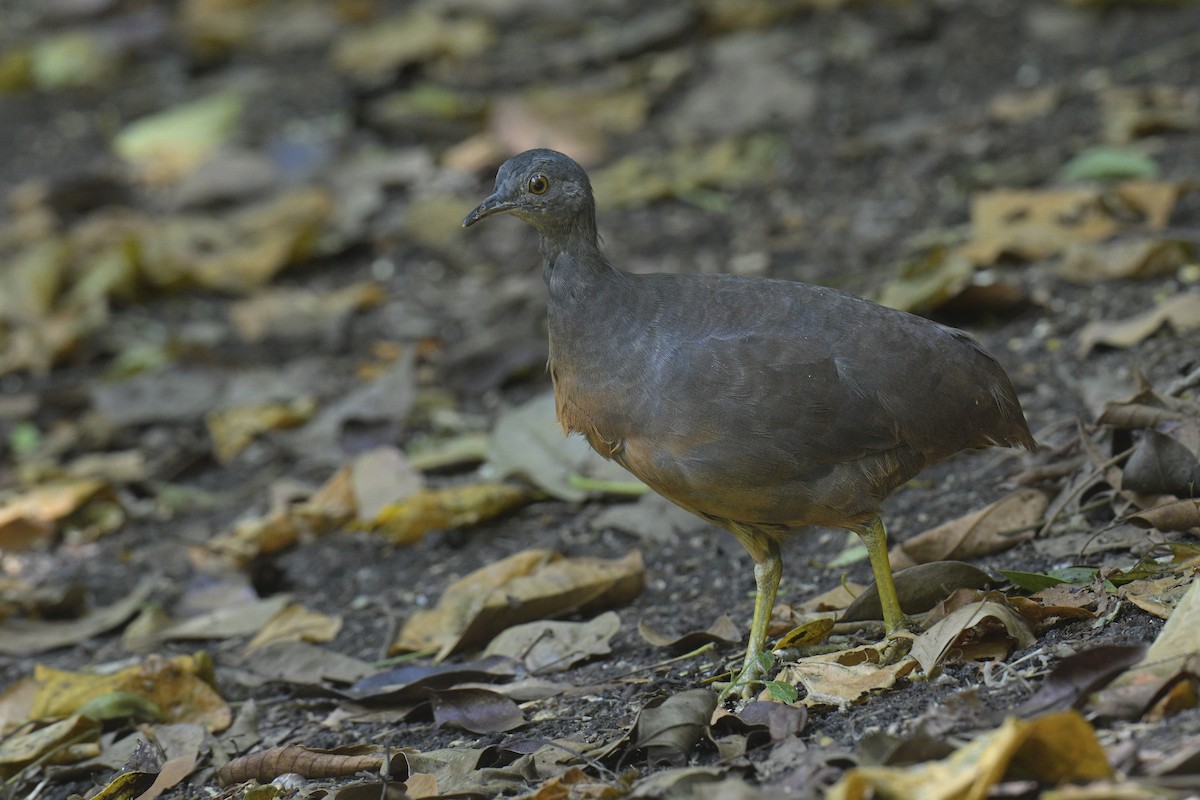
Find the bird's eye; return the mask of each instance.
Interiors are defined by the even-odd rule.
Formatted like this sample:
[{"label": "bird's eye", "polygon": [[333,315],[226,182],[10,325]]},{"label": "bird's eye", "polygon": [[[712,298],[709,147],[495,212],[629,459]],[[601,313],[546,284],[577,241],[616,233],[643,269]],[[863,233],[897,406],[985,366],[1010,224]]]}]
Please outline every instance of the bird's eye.
[{"label": "bird's eye", "polygon": [[550,183],[545,175],[539,173],[529,177],[528,188],[531,193],[538,195],[544,194],[549,189]]}]

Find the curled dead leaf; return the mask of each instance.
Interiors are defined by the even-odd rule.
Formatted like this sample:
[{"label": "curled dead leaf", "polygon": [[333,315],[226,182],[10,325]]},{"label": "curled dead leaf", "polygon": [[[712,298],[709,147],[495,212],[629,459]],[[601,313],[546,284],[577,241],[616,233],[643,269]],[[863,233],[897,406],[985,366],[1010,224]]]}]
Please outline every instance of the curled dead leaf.
[{"label": "curled dead leaf", "polygon": [[363,746],[333,750],[320,750],[297,745],[291,745],[264,750],[235,758],[217,770],[218,781],[224,786],[253,780],[266,783],[285,773],[296,773],[310,779],[343,777],[363,771],[378,772],[384,764],[383,754],[373,747]]},{"label": "curled dead leaf", "polygon": [[986,507],[926,531],[893,547],[889,555],[893,569],[899,570],[916,564],[936,561],[963,560],[1006,550],[1034,536],[1033,526],[1042,516],[1049,502],[1047,496],[1036,489],[1022,488]]}]

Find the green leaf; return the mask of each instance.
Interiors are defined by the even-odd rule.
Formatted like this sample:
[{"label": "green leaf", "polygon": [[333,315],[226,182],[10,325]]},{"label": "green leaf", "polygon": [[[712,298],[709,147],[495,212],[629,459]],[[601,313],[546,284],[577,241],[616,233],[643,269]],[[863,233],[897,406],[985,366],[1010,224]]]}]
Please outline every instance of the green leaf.
[{"label": "green leaf", "polygon": [[770,681],[766,683],[767,689],[773,699],[779,702],[791,704],[795,702],[798,698],[798,690],[794,685],[780,681]]},{"label": "green leaf", "polygon": [[999,572],[1012,584],[1023,591],[1032,593],[1067,582],[1063,579],[1046,574],[1000,569]]},{"label": "green leaf", "polygon": [[1102,146],[1098,146],[1083,151],[1070,160],[1061,170],[1063,177],[1072,180],[1111,180],[1132,178],[1151,179],[1158,176],[1159,168],[1155,161],[1142,153],[1130,149]]}]

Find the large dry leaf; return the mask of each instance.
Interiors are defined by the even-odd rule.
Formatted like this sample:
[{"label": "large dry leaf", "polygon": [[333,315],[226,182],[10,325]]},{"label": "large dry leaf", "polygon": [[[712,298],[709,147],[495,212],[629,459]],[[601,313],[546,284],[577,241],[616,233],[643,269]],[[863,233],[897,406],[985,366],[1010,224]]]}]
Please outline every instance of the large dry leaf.
[{"label": "large dry leaf", "polygon": [[963,560],[1006,550],[1033,536],[1033,525],[1040,519],[1048,504],[1048,498],[1040,491],[1030,488],[1023,488],[981,509],[926,531],[893,547],[889,555],[893,569],[898,570],[925,562]]},{"label": "large dry leaf", "polygon": [[239,92],[223,91],[136,120],[119,132],[112,143],[116,153],[132,164],[144,179],[153,183],[166,183],[175,181],[195,168],[231,135],[240,118],[245,100]]},{"label": "large dry leaf", "polygon": [[1200,529],[1200,501],[1192,499],[1185,499],[1167,503],[1142,510],[1130,516],[1129,521],[1133,524],[1143,528],[1153,528],[1164,532],[1193,530]]},{"label": "large dry leaf", "polygon": [[1057,254],[1072,241],[1096,241],[1110,236],[1119,229],[1119,224],[1103,206],[1101,190],[1092,188],[1068,188],[1053,190],[1024,190],[1002,189],[977,194],[971,201],[972,238],[965,254],[976,264],[989,265],[1006,255],[1031,260],[1036,260]]},{"label": "large dry leaf", "polygon": [[500,477],[518,476],[526,479],[550,496],[563,500],[578,501],[585,499],[590,492],[572,483],[573,476],[580,476],[602,482],[638,483],[637,479],[617,464],[604,458],[593,450],[582,437],[564,434],[556,418],[554,394],[547,392],[519,406],[504,410],[496,421],[489,449],[488,461]]},{"label": "large dry leaf", "polygon": [[[988,573],[970,564],[958,561],[935,561],[906,568],[895,573],[894,580],[897,594],[902,610],[907,614],[923,613],[939,603],[955,590],[962,587],[981,589],[990,586],[993,582]],[[839,619],[844,622],[883,619],[877,585],[872,584],[849,604]]]},{"label": "large dry leaf", "polygon": [[408,12],[347,31],[339,36],[332,51],[333,66],[340,72],[364,83],[371,84],[380,83],[404,66],[441,57],[466,58],[481,52],[490,46],[496,35],[489,22],[479,17],[441,16],[428,8],[420,7]]},{"label": "large dry leaf", "polygon": [[336,332],[353,312],[375,307],[383,303],[386,298],[386,291],[379,283],[364,280],[331,292],[317,292],[309,289],[283,288],[260,293],[250,298],[233,303],[230,307],[229,317],[240,337],[245,341],[253,343],[268,339],[299,339],[323,337]]},{"label": "large dry leaf", "polygon": [[313,611],[299,604],[293,603],[281,609],[268,619],[254,637],[246,646],[243,652],[248,654],[265,647],[283,642],[300,642],[319,643],[334,640],[342,625],[342,618]]},{"label": "large dry leaf", "polygon": [[1142,658],[1147,648],[1141,644],[1119,645],[1096,645],[1061,660],[1046,677],[1037,691],[1020,705],[1016,711],[1017,715],[1025,718],[1051,711],[1059,711],[1074,707],[1078,708],[1091,693],[1101,688]]},{"label": "large dry leaf", "polygon": [[101,722],[85,716],[75,715],[7,737],[0,744],[0,779],[8,779],[36,761],[53,756],[52,763],[72,763],[96,756],[101,751],[98,742],[101,731]]},{"label": "large dry leaf", "polygon": [[288,402],[276,402],[244,406],[229,407],[207,413],[205,420],[213,446],[213,454],[220,465],[228,465],[261,434],[273,430],[296,428],[306,422],[316,410],[315,401],[310,397],[300,397]]},{"label": "large dry leaf", "polygon": [[644,571],[640,551],[634,551],[622,559],[610,560],[591,558],[566,559],[549,550],[527,550],[480,569],[456,581],[447,588],[434,609],[413,613],[391,646],[392,652],[416,651],[437,648],[439,660],[459,650],[482,645],[505,628],[534,620],[602,610],[627,604],[642,591]]},{"label": "large dry leaf", "polygon": [[482,688],[456,688],[435,693],[431,698],[435,724],[456,727],[477,734],[505,732],[519,727],[525,723],[524,715],[516,703],[502,694]]},{"label": "large dry leaf", "polygon": [[215,689],[211,661],[204,653],[193,656],[178,656],[169,660],[154,655],[141,663],[112,674],[77,673],[55,670],[39,664],[35,668],[34,680],[39,686],[30,714],[37,718],[61,718],[80,711],[91,701],[118,692],[127,692],[144,698],[153,704],[166,722],[200,724],[213,733],[227,728],[232,720],[231,710]]},{"label": "large dry leaf", "polygon": [[1075,243],[1068,247],[1057,271],[1066,280],[1085,285],[1121,279],[1149,279],[1173,274],[1182,266],[1193,261],[1196,249],[1192,243],[1176,239],[1122,239],[1117,241],[1100,243],[1095,242]]},{"label": "large dry leaf", "polygon": [[16,551],[47,543],[57,530],[57,523],[73,513],[106,488],[106,482],[93,478],[78,478],[45,484],[5,500],[0,505],[0,551]]},{"label": "large dry leaf", "polygon": [[1010,643],[1005,649],[1014,645],[1018,649],[1032,646],[1037,641],[1025,620],[1009,606],[995,601],[983,600],[959,608],[917,637],[910,653],[928,676],[954,646],[962,647],[967,637],[993,639],[993,632],[998,632]]},{"label": "large dry leaf", "polygon": [[1196,673],[1200,668],[1200,641],[1195,634],[1200,628],[1200,579],[1193,579],[1192,583],[1139,663],[1115,680],[1110,687],[1097,695],[1097,706],[1105,712],[1118,716],[1135,716],[1145,709],[1147,703],[1156,696],[1163,687],[1182,673]]},{"label": "large dry leaf", "polygon": [[1177,334],[1183,334],[1200,328],[1200,292],[1188,292],[1168,297],[1155,308],[1119,321],[1090,321],[1079,333],[1079,355],[1086,355],[1096,346],[1100,344],[1112,347],[1127,348],[1138,344],[1155,333],[1165,325],[1169,325]]},{"label": "large dry leaf", "polygon": [[826,795],[831,800],[866,800],[871,797],[901,797],[928,800],[984,800],[994,786],[1010,774],[1048,786],[1105,779],[1112,776],[1112,770],[1091,726],[1075,711],[1045,715],[1029,722],[1010,717],[1000,728],[980,736],[943,760],[925,762],[909,767],[858,767],[850,771]]},{"label": "large dry leaf", "polygon": [[1116,144],[1124,144],[1136,138],[1163,131],[1180,130],[1194,130],[1200,126],[1200,93],[1194,88],[1183,88],[1167,85],[1152,85],[1133,87],[1111,86],[1100,91],[1098,96],[1106,141]]},{"label": "large dry leaf", "polygon": [[288,605],[291,598],[287,593],[260,599],[234,603],[197,616],[182,620],[158,631],[156,635],[160,641],[204,639],[223,639],[253,634],[257,632]]},{"label": "large dry leaf", "polygon": [[26,657],[61,647],[76,645],[89,638],[117,627],[133,616],[155,589],[155,581],[147,580],[138,585],[128,596],[109,606],[98,609],[77,620],[67,621],[36,621],[17,619],[8,619],[0,622],[0,654]]},{"label": "large dry leaf", "polygon": [[[785,665],[777,677],[776,681],[806,688],[806,697],[799,701],[805,706],[812,707],[824,705],[844,706],[850,703],[860,702],[874,692],[892,688],[896,682],[910,674],[918,666],[912,658],[905,658],[890,664],[882,664],[878,646],[869,645],[845,651],[804,658]],[[769,691],[763,695],[769,697]]]},{"label": "large dry leaf", "polygon": [[527,505],[542,496],[528,486],[509,483],[483,482],[459,485],[440,489],[426,489],[418,491],[400,501],[382,506],[373,518],[359,526],[378,531],[392,543],[398,545],[414,544],[431,531],[470,527],[481,524]]},{"label": "large dry leaf", "polygon": [[520,662],[531,675],[565,670],[585,659],[609,654],[611,650],[609,643],[620,627],[620,617],[614,612],[608,611],[587,622],[550,621],[541,620],[507,628],[491,641],[484,652],[483,656],[504,655]]},{"label": "large dry leaf", "polygon": [[631,730],[600,753],[600,758],[608,758],[619,753],[626,764],[636,752],[643,754],[645,762],[651,765],[665,763],[678,766],[687,762],[701,737],[708,729],[709,723],[717,704],[717,695],[709,689],[692,689],[651,701],[639,712]]}]

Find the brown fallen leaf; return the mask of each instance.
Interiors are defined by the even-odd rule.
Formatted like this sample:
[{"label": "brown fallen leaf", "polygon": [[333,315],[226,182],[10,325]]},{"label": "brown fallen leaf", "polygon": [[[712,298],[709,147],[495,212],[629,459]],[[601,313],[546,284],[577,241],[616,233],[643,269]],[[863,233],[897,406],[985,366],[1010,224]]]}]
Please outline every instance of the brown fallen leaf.
[{"label": "brown fallen leaf", "polygon": [[[1115,144],[1123,144],[1148,134],[1172,130],[1193,130],[1200,126],[1200,93],[1193,88],[1186,89],[1174,86],[1156,85],[1133,87],[1114,86],[1105,88],[1098,93],[1105,140]],[[1074,0],[1078,3],[1086,0]]]},{"label": "brown fallen leaf", "polygon": [[[959,648],[965,658],[971,658],[982,643],[996,641],[995,634],[1000,634],[1004,641],[1000,648],[1005,654],[1014,647],[1019,649],[1031,646],[1036,640],[1026,621],[1006,604],[992,600],[983,600],[959,608],[921,634],[914,642],[910,655],[928,676],[953,648]],[[990,657],[997,648],[988,646],[985,654]]]},{"label": "brown fallen leaf", "polygon": [[9,498],[0,504],[0,550],[17,551],[48,542],[55,534],[59,522],[78,510],[107,487],[107,482],[94,478],[78,478],[45,484]]},{"label": "brown fallen leaf", "polygon": [[384,764],[384,756],[378,747],[365,745],[329,750],[309,748],[297,744],[264,750],[234,758],[217,771],[218,781],[224,786],[254,780],[267,784],[284,773],[296,773],[308,779],[342,777],[355,774],[361,771],[378,772]]},{"label": "brown fallen leaf", "polygon": [[383,506],[372,520],[359,526],[380,532],[393,544],[404,545],[418,542],[427,532],[474,526],[522,507],[539,498],[541,494],[526,486],[517,484],[488,482],[462,485],[443,489],[429,489],[418,491],[401,501]]},{"label": "brown fallen leaf", "polygon": [[268,339],[294,339],[329,333],[335,330],[351,313],[379,306],[386,298],[386,290],[379,284],[371,280],[351,284],[331,292],[317,292],[306,289],[284,288],[263,292],[244,300],[237,301],[230,306],[229,317],[239,335],[244,341],[252,343]]},{"label": "brown fallen leaf", "polygon": [[[842,706],[862,700],[873,692],[891,688],[917,667],[917,662],[909,657],[892,664],[882,664],[878,646],[868,645],[835,653],[804,658],[785,664],[775,680],[806,688],[806,697],[799,701],[803,706],[812,707],[824,705]],[[760,699],[771,699],[767,690]]]},{"label": "brown fallen leaf", "polygon": [[1200,667],[1200,644],[1194,632],[1200,628],[1200,579],[1193,578],[1190,585],[1140,662],[1115,680],[1109,687],[1095,696],[1095,707],[1106,715],[1124,718],[1135,718],[1141,715],[1162,690],[1184,673],[1196,674]]},{"label": "brown fallen leaf", "polygon": [[643,621],[639,622],[638,633],[645,641],[654,646],[667,649],[673,654],[684,654],[710,642],[735,643],[742,641],[742,631],[727,615],[721,614],[706,630],[689,632],[678,636],[672,636],[658,632]]},{"label": "brown fallen leaf", "polygon": [[270,617],[244,649],[242,654],[248,654],[260,649],[283,642],[301,642],[318,643],[332,641],[341,628],[343,618],[312,611],[299,604],[293,603],[283,608]]},{"label": "brown fallen leaf", "polygon": [[945,523],[900,543],[891,549],[889,556],[894,571],[922,563],[937,561],[959,561],[1006,550],[1034,536],[1033,526],[1041,517],[1049,502],[1047,496],[1036,489],[1022,488],[984,508]]},{"label": "brown fallen leaf", "polygon": [[1148,508],[1131,515],[1127,520],[1138,527],[1156,529],[1164,532],[1193,530],[1200,529],[1200,501],[1192,499],[1184,499]]},{"label": "brown fallen leaf", "polygon": [[1079,332],[1079,354],[1084,357],[1096,346],[1101,344],[1119,348],[1128,348],[1140,343],[1155,333],[1165,325],[1169,325],[1177,334],[1183,334],[1200,328],[1200,292],[1187,292],[1171,296],[1152,309],[1120,321],[1091,321]]},{"label": "brown fallen leaf", "polygon": [[1174,274],[1180,267],[1192,261],[1196,255],[1193,243],[1176,239],[1121,239],[1116,241],[1100,243],[1092,242],[1071,244],[1067,249],[1057,271],[1060,277],[1072,282],[1086,285],[1121,279],[1134,279],[1141,280]]},{"label": "brown fallen leaf", "polygon": [[430,698],[435,724],[454,727],[478,734],[507,732],[525,724],[524,715],[516,703],[502,694],[482,688],[455,688],[437,692]]},{"label": "brown fallen leaf", "polygon": [[708,729],[711,717],[717,706],[717,695],[712,690],[697,688],[651,700],[638,713],[631,729],[623,736],[606,747],[597,756],[603,760],[619,755],[622,763],[633,763],[633,755],[641,753],[645,763],[651,765],[664,763],[678,766],[687,762],[701,737]]},{"label": "brown fallen leaf", "polygon": [[77,715],[47,723],[40,721],[5,738],[0,749],[0,779],[9,779],[31,764],[42,759],[49,759],[50,763],[68,764],[94,757],[100,753],[99,739],[101,732],[101,723],[89,717]]},{"label": "brown fallen leaf", "polygon": [[316,402],[310,397],[301,397],[288,402],[275,402],[245,406],[231,407],[211,412],[204,418],[213,444],[213,453],[219,464],[228,465],[260,434],[273,430],[295,428],[305,423],[316,410]]},{"label": "brown fallen leaf", "polygon": [[165,721],[198,724],[213,732],[224,730],[232,720],[231,710],[216,690],[211,660],[204,652],[167,659],[153,655],[141,663],[110,675],[56,670],[40,664],[35,666],[34,679],[39,687],[30,714],[37,718],[62,718],[74,713],[96,698],[115,692],[128,692],[144,697],[156,706]]},{"label": "brown fallen leaf", "polygon": [[1051,787],[1066,783],[1080,783],[1110,778],[1113,772],[1091,726],[1076,711],[1065,711],[1027,721],[1011,717],[1000,727],[978,737],[942,760],[925,762],[907,767],[857,767],[847,773],[825,796],[831,800],[866,800],[871,797],[920,797],[924,800],[983,800],[994,786],[1011,773]]},{"label": "brown fallen leaf", "polygon": [[620,617],[614,612],[608,611],[587,622],[541,620],[507,628],[492,640],[484,651],[482,656],[504,655],[520,662],[531,675],[535,675],[565,670],[582,660],[609,654],[611,650],[609,643],[620,627]]},{"label": "brown fallen leaf", "polygon": [[598,611],[627,604],[642,591],[644,570],[640,552],[635,550],[622,559],[577,558],[567,559],[549,550],[535,549],[521,552],[468,574],[449,585],[433,609],[415,612],[405,623],[391,647],[393,653],[438,648],[437,661],[455,652],[484,644],[505,628],[532,620]]},{"label": "brown fallen leaf", "polygon": [[1049,190],[1024,190],[1000,189],[974,195],[971,204],[971,239],[964,252],[974,264],[991,265],[1005,255],[1030,260],[1036,260],[1056,255],[1072,241],[1099,241],[1115,233],[1121,226],[1103,206],[1101,190],[1093,188],[1065,188]]},{"label": "brown fallen leaf", "polygon": [[62,621],[37,621],[11,618],[0,621],[0,654],[27,657],[58,648],[75,645],[91,637],[110,630],[122,624],[132,617],[153,593],[156,587],[154,580],[145,580],[124,598],[108,606],[96,609],[78,620]]}]

